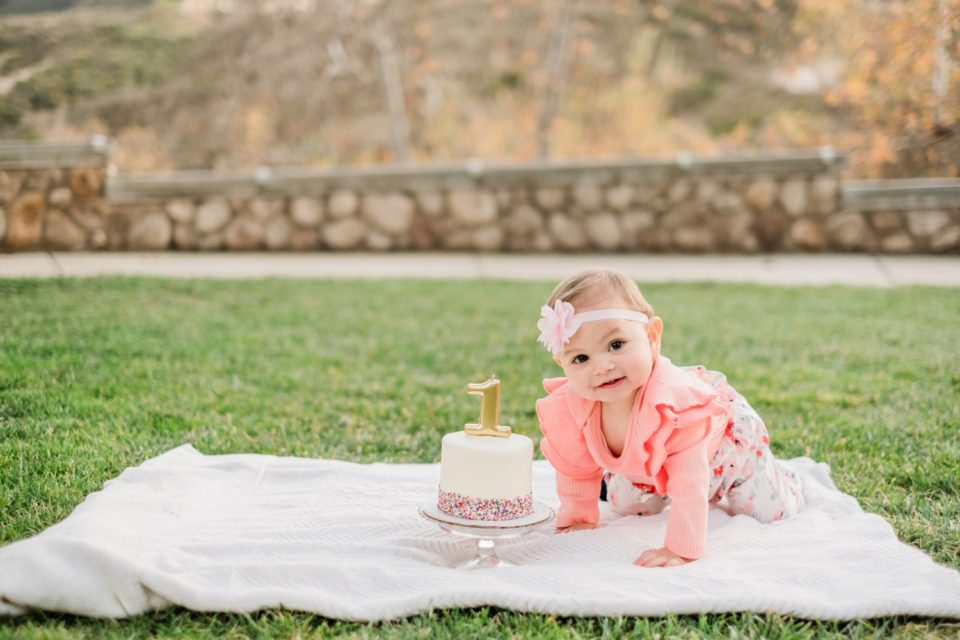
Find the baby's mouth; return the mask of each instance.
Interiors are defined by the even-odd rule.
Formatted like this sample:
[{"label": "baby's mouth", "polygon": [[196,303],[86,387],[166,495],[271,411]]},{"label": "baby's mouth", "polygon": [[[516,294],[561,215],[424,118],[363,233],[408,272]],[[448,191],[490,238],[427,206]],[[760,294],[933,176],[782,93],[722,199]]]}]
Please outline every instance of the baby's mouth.
[{"label": "baby's mouth", "polygon": [[599,388],[604,389],[608,389],[617,387],[620,384],[625,380],[625,377],[620,377],[613,379],[599,385]]}]

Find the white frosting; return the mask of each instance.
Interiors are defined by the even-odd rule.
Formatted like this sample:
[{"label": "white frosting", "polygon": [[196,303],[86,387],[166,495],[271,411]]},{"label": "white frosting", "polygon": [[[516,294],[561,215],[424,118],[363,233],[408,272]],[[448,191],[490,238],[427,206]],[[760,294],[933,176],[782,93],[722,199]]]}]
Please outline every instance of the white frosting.
[{"label": "white frosting", "polygon": [[531,494],[532,478],[533,444],[530,438],[514,433],[507,437],[481,436],[469,435],[462,431],[446,434],[442,440],[440,490],[477,498],[497,498],[514,499]]}]

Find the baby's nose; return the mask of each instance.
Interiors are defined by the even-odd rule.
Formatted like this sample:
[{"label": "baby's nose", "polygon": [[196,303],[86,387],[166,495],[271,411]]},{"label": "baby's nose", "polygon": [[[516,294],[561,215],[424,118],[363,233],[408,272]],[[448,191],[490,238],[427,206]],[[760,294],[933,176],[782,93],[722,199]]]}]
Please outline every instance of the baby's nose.
[{"label": "baby's nose", "polygon": [[603,359],[598,362],[598,365],[596,371],[598,375],[607,373],[613,368],[614,364],[612,359]]}]

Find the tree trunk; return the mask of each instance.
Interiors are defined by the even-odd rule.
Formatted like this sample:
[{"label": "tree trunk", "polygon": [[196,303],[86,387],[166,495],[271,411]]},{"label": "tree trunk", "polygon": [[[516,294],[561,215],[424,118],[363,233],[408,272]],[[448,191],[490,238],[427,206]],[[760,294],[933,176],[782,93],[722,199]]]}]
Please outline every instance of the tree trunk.
[{"label": "tree trunk", "polygon": [[396,161],[404,163],[408,160],[410,144],[410,128],[404,100],[402,76],[392,40],[381,22],[375,26],[375,44],[379,54],[382,77],[389,113],[390,132]]},{"label": "tree trunk", "polygon": [[539,158],[547,159],[551,154],[551,126],[558,110],[559,96],[566,72],[567,44],[570,27],[570,16],[575,0],[560,0],[555,26],[550,39],[549,73],[543,109],[541,110],[537,128],[537,142]]},{"label": "tree trunk", "polygon": [[947,0],[939,0],[939,15],[936,39],[936,48],[935,65],[932,84],[934,103],[934,127],[938,129],[946,125],[947,111],[946,99],[949,80],[949,63],[947,49],[947,33],[949,17],[948,4]]}]

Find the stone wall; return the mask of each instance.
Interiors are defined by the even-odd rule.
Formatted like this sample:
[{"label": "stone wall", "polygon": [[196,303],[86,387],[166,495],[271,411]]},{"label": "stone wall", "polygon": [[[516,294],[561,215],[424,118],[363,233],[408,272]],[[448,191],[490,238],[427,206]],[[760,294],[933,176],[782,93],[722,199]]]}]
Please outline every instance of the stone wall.
[{"label": "stone wall", "polygon": [[960,179],[933,179],[870,181],[852,181],[845,183],[843,190],[845,210],[838,220],[842,248],[846,250],[891,253],[960,253]]},{"label": "stone wall", "polygon": [[11,251],[46,249],[70,250],[103,248],[108,244],[103,225],[111,208],[105,197],[106,169],[109,158],[109,148],[105,139],[99,138],[87,143],[54,145],[0,144],[0,249]]},{"label": "stone wall", "polygon": [[588,162],[487,167],[475,161],[464,166],[323,170],[269,170],[232,174],[197,172],[105,178],[109,153],[92,154],[99,160],[50,168],[54,158],[14,167],[0,145],[0,247],[6,250],[46,249],[171,250],[372,250],[706,252],[821,251],[958,252],[960,229],[960,203],[941,198],[931,211],[915,201],[908,211],[877,200],[875,184],[842,185],[839,175],[845,160],[827,151],[706,159],[682,155],[671,161]]}]

